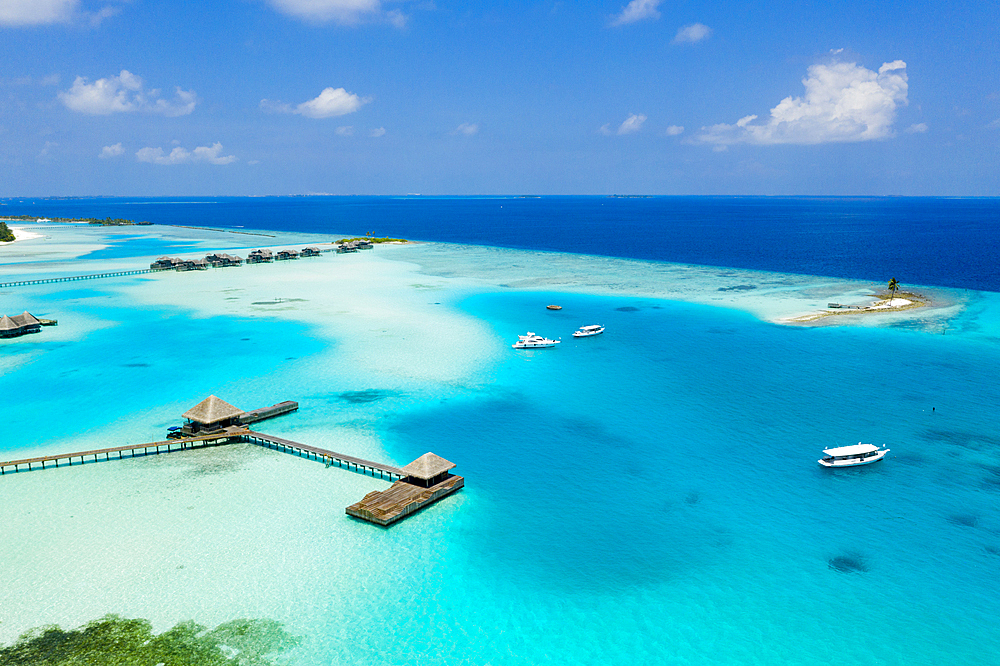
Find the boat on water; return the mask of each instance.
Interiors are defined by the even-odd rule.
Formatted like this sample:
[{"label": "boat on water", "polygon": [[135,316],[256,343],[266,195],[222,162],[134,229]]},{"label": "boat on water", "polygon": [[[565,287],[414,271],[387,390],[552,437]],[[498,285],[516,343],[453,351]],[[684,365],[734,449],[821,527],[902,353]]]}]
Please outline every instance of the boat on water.
[{"label": "boat on water", "polygon": [[529,331],[526,335],[518,335],[518,341],[513,344],[511,348],[518,349],[525,349],[553,347],[561,342],[561,340],[555,340],[546,338]]},{"label": "boat on water", "polygon": [[891,450],[887,448],[879,449],[877,445],[863,443],[853,445],[827,449],[823,451],[824,457],[818,460],[819,464],[826,467],[846,467],[870,464],[880,460]]},{"label": "boat on water", "polygon": [[549,310],[561,310],[563,306],[553,304],[552,305],[548,305],[545,307]]},{"label": "boat on water", "polygon": [[571,335],[577,338],[595,336],[603,333],[606,328],[602,325],[589,325],[581,327]]}]

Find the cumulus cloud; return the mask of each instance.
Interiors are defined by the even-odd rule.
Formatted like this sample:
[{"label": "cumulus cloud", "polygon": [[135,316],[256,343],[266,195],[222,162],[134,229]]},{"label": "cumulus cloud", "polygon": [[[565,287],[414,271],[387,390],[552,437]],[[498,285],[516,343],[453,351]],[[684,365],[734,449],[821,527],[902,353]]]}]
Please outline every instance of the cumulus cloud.
[{"label": "cumulus cloud", "polygon": [[916,123],[910,125],[905,131],[908,133],[926,133],[930,127],[925,123]]},{"label": "cumulus cloud", "polygon": [[631,114],[616,130],[612,130],[610,123],[602,126],[599,131],[603,134],[608,135],[622,135],[634,133],[639,131],[646,120],[647,116],[640,114]]},{"label": "cumulus cloud", "polygon": [[91,84],[86,78],[78,76],[69,90],[58,93],[58,98],[68,108],[74,111],[95,115],[108,115],[121,112],[133,112],[152,113],[172,117],[190,114],[194,109],[198,99],[193,91],[186,91],[176,86],[174,100],[160,99],[160,91],[156,89],[145,91],[142,79],[126,70],[122,70],[118,76],[99,79]]},{"label": "cumulus cloud", "polygon": [[260,103],[261,108],[266,111],[280,113],[292,113],[315,119],[320,119],[340,116],[355,112],[362,106],[370,102],[372,98],[360,98],[357,94],[349,93],[343,88],[337,88],[327,87],[315,98],[299,104],[293,108],[290,104],[263,99]]},{"label": "cumulus cloud", "polygon": [[661,4],[662,0],[631,0],[628,5],[622,8],[621,12],[612,19],[611,26],[619,26],[633,23],[647,19],[657,19],[661,16],[657,8]]},{"label": "cumulus cloud", "polygon": [[672,125],[666,128],[666,134],[669,136],[675,136],[679,135],[683,133],[685,128],[682,126]]},{"label": "cumulus cloud", "polygon": [[804,81],[805,95],[801,97],[787,97],[770,110],[770,118],[757,124],[757,115],[746,115],[734,124],[719,124],[703,128],[695,141],[722,146],[742,143],[761,145],[788,144],[818,144],[836,142],[855,142],[884,139],[892,136],[897,107],[906,105],[908,87],[905,61],[898,60],[882,65],[876,73],[854,63],[817,64],[810,67]]},{"label": "cumulus cloud", "polygon": [[384,21],[401,28],[406,26],[407,16],[398,9],[383,11],[380,0],[265,0],[276,10],[289,16],[315,23],[331,22],[346,25],[356,25],[363,22]]},{"label": "cumulus cloud", "polygon": [[136,152],[137,161],[164,165],[171,165],[204,162],[217,165],[226,165],[238,160],[234,155],[222,156],[223,145],[217,141],[210,147],[204,146],[196,147],[192,152],[179,146],[172,149],[170,153],[166,155],[162,147],[145,147]]},{"label": "cumulus cloud", "polygon": [[458,134],[467,136],[471,136],[476,134],[479,130],[479,125],[474,123],[462,123],[451,133]]},{"label": "cumulus cloud", "polygon": [[99,157],[101,159],[111,159],[122,155],[125,152],[121,142],[110,146],[103,147]]},{"label": "cumulus cloud", "polygon": [[679,28],[673,40],[673,43],[696,43],[708,38],[712,32],[711,28],[700,23],[695,23]]},{"label": "cumulus cloud", "polygon": [[1,0],[0,5],[0,25],[18,26],[41,25],[70,21],[75,14],[78,6],[78,0]]},{"label": "cumulus cloud", "polygon": [[377,138],[385,135],[386,131],[384,127],[380,127],[371,130],[369,134],[370,137]]}]

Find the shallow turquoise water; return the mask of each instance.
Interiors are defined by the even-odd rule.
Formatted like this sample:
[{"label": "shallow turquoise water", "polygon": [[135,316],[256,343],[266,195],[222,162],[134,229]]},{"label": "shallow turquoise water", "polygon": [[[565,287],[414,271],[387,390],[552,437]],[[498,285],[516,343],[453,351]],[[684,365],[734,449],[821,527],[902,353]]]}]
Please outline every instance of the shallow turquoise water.
[{"label": "shallow turquoise water", "polygon": [[[490,325],[500,360],[463,382],[364,384],[381,359],[362,369],[337,364],[337,344],[304,324],[267,318],[201,317],[179,309],[122,306],[111,281],[17,292],[29,310],[59,306],[66,334],[87,317],[104,323],[68,342],[47,331],[27,342],[36,356],[0,376],[0,394],[10,397],[0,455],[62,447],[90,431],[109,438],[159,437],[181,412],[211,392],[250,408],[289,398],[301,401],[299,413],[271,422],[265,430],[333,448],[356,445],[321,439],[353,433],[379,442],[384,452],[347,450],[404,463],[430,449],[456,462],[468,488],[387,531],[348,520],[342,507],[386,483],[254,447],[212,450],[3,478],[7,520],[0,527],[0,571],[11,584],[0,596],[0,629],[84,621],[110,611],[153,617],[160,624],[191,618],[209,625],[245,615],[275,617],[305,639],[297,663],[472,664],[990,664],[1000,649],[1000,508],[1000,450],[997,319],[991,298],[976,300],[941,336],[903,327],[797,328],[771,325],[734,310],[651,299],[490,290],[428,294],[429,308],[453,308]],[[823,448],[861,441],[890,445],[885,462],[855,470],[824,470],[815,463]],[[508,344],[527,329],[565,340],[558,349],[516,352]],[[590,322],[609,327],[600,337],[574,341],[569,333]]]}]

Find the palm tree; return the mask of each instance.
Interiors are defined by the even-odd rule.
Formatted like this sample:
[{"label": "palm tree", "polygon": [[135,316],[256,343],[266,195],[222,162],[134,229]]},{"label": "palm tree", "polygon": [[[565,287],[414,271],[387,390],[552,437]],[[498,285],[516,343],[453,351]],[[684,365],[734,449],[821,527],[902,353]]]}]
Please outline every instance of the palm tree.
[{"label": "palm tree", "polygon": [[892,277],[888,283],[888,288],[892,293],[889,303],[890,307],[895,294],[899,287],[899,284],[896,278]]}]

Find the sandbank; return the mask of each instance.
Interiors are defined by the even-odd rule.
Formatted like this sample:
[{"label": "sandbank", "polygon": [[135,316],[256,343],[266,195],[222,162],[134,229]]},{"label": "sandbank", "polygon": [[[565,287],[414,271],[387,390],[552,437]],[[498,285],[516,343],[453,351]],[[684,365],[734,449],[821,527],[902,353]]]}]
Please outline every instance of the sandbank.
[{"label": "sandbank", "polygon": [[0,242],[0,245],[9,245],[21,241],[29,240],[43,237],[43,234],[35,231],[31,231],[22,226],[16,226],[8,225],[8,227],[15,237],[13,241]]}]

